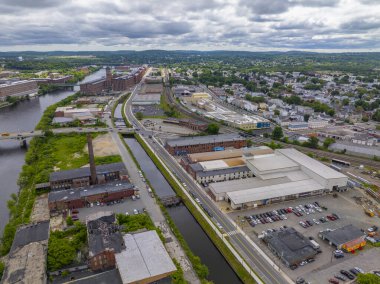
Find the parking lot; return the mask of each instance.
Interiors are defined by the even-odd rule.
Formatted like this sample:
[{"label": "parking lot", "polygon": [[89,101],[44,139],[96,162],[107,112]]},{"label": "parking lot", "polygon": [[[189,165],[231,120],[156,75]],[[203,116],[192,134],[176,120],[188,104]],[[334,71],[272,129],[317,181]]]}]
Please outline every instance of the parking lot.
[{"label": "parking lot", "polygon": [[138,210],[139,213],[143,212],[144,206],[141,200],[141,199],[132,200],[132,198],[128,198],[128,199],[123,200],[119,203],[118,203],[110,205],[103,204],[105,205],[98,205],[94,204],[93,207],[88,207],[76,209],[80,212],[76,215],[78,215],[79,219],[80,220],[85,222],[88,215],[101,211],[112,211],[116,213],[126,214],[127,211],[130,215],[134,214],[134,209]]},{"label": "parking lot", "polygon": [[[380,219],[376,217],[370,217],[364,214],[364,210],[360,205],[356,203],[354,196],[362,195],[358,190],[351,190],[340,194],[335,198],[330,195],[305,198],[254,209],[234,212],[227,214],[236,221],[252,240],[259,244],[266,254],[290,276],[293,280],[302,275],[306,280],[315,279],[310,283],[327,283],[329,277],[333,277],[329,269],[334,266],[338,274],[340,269],[347,269],[352,267],[345,267],[350,263],[357,263],[365,271],[369,271],[375,269],[369,264],[374,262],[364,260],[367,254],[375,254],[380,256],[380,248],[375,248],[368,244],[363,250],[352,254],[344,253],[344,257],[338,259],[334,257],[333,252],[335,249],[318,237],[318,233],[323,230],[339,228],[349,224],[351,224],[366,231],[370,227],[374,225],[380,227]],[[314,262],[303,265],[294,270],[287,267],[276,257],[258,237],[265,231],[273,228],[278,229],[284,225],[288,227],[292,227],[307,237],[312,237],[320,246],[322,252],[317,255]],[[272,210],[285,209],[291,207],[295,208],[301,205],[306,209],[304,205],[316,202],[324,209],[317,211],[315,208],[308,214],[301,210],[303,216],[297,216],[293,213],[280,214],[286,216],[283,220],[275,221],[264,224],[258,224],[252,227],[244,217],[274,211]],[[333,212],[340,218],[336,220],[330,220],[326,217],[332,215]],[[313,224],[310,226],[301,226],[300,221],[306,223],[306,220]],[[327,222],[321,222],[320,218],[325,218]],[[325,278],[322,282],[320,277]]]},{"label": "parking lot", "polygon": [[144,116],[162,116],[164,115],[164,111],[161,109],[160,109],[159,105],[146,105],[142,106],[133,106],[133,108],[132,110],[135,115],[138,111],[139,112],[143,113]]}]

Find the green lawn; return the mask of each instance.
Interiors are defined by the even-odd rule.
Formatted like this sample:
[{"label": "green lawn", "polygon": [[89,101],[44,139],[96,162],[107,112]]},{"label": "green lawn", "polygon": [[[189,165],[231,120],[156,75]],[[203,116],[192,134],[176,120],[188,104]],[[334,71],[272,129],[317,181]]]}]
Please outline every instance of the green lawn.
[{"label": "green lawn", "polygon": [[[62,170],[72,169],[81,167],[88,164],[89,158],[88,154],[84,151],[87,141],[85,134],[70,134],[68,135],[62,135],[51,137],[49,139],[49,143],[53,150],[52,155],[55,166]],[[104,164],[113,163],[122,161],[120,155],[112,155],[114,156],[99,157],[95,157],[95,161],[97,165]],[[97,135],[93,134],[93,138]]]}]

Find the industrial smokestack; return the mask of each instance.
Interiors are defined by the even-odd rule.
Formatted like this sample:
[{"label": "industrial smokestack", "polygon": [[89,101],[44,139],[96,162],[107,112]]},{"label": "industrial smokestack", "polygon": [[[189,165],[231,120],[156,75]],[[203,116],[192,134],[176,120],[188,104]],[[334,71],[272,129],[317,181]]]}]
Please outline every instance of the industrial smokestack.
[{"label": "industrial smokestack", "polygon": [[93,150],[92,137],[90,133],[88,133],[87,136],[88,149],[89,157],[90,168],[91,178],[91,183],[92,185],[97,184],[97,177],[95,161],[94,154]]}]

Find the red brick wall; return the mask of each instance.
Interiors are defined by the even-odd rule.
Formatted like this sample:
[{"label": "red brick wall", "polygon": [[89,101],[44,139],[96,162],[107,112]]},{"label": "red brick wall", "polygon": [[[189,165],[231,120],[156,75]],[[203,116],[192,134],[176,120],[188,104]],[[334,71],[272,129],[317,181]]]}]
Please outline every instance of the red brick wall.
[{"label": "red brick wall", "polygon": [[112,250],[106,250],[94,256],[89,259],[89,266],[92,271],[100,271],[105,270],[110,268],[114,268],[116,263],[114,251]]}]

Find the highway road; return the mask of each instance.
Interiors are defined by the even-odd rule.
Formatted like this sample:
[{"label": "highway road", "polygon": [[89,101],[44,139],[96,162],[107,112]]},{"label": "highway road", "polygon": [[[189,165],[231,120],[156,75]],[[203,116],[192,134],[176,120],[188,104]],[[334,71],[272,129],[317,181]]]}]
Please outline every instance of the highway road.
[{"label": "highway road", "polygon": [[134,116],[132,112],[131,105],[132,99],[135,93],[134,91],[126,104],[124,111],[129,121],[140,129],[139,132],[164,162],[169,169],[174,173],[181,182],[186,184],[187,190],[191,191],[194,195],[200,199],[205,208],[209,210],[213,216],[212,218],[215,223],[219,223],[223,228],[226,237],[228,237],[231,243],[238,251],[252,269],[254,271],[259,275],[264,282],[268,284],[272,283],[275,284],[292,283],[286,278],[268,262],[263,257],[243,235],[239,232],[235,226],[227,216],[219,210],[212,200],[207,195],[183,169],[163,147],[155,140],[154,135],[151,138],[152,130],[147,131],[144,127]]}]

